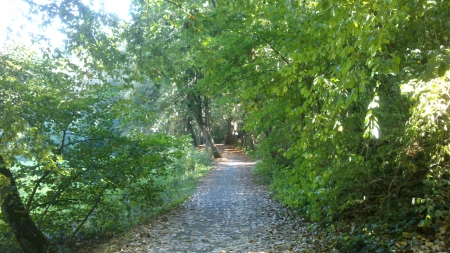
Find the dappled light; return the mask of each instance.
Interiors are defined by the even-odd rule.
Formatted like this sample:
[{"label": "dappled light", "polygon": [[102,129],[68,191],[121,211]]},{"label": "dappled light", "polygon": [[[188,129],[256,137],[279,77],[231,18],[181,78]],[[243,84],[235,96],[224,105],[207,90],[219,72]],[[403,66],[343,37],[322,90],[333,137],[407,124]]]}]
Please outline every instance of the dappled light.
[{"label": "dappled light", "polygon": [[255,162],[237,162],[228,161],[224,162],[219,162],[222,163],[228,166],[247,166],[247,165],[251,166],[255,164]]}]

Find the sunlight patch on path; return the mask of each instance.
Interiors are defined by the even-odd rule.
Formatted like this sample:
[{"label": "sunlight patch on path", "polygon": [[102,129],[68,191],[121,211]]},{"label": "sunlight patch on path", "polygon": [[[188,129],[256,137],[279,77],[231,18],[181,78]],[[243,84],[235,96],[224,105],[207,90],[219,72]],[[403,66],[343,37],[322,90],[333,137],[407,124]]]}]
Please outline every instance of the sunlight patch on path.
[{"label": "sunlight patch on path", "polygon": [[253,162],[233,162],[229,161],[227,162],[219,162],[219,164],[222,164],[228,166],[253,166],[257,163]]}]

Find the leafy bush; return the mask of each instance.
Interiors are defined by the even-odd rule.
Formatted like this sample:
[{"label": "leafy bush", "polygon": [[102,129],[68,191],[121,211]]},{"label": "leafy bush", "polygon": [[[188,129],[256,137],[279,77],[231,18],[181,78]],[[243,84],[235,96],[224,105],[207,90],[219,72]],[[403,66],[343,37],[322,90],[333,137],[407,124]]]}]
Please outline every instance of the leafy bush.
[{"label": "leafy bush", "polygon": [[[433,79],[427,82],[421,81],[412,81],[403,86],[404,91],[409,93],[412,99],[416,104],[411,110],[411,117],[407,125],[406,135],[408,140],[404,160],[409,160],[409,173],[421,174],[423,181],[423,191],[412,199],[412,203],[416,206],[416,211],[421,214],[423,218],[419,225],[422,226],[429,226],[437,222],[442,222],[449,223],[450,211],[450,131],[450,71],[441,78]],[[420,159],[420,162],[414,162]]]},{"label": "leafy bush", "polygon": [[[413,4],[407,1],[376,1],[369,4],[358,2],[350,6],[344,1],[324,2],[311,6],[299,7],[302,11],[285,17],[286,28],[281,24],[259,28],[268,36],[280,27],[293,32],[282,32],[286,44],[279,44],[275,38],[265,40],[273,50],[271,42],[279,48],[280,55],[286,55],[285,64],[277,68],[277,74],[265,73],[264,77],[254,79],[243,91],[248,101],[248,131],[265,134],[269,128],[273,130],[256,146],[259,162],[257,171],[271,181],[271,189],[276,197],[285,204],[300,211],[311,220],[331,224],[338,221],[356,223],[353,234],[340,239],[344,249],[355,248],[362,251],[382,251],[394,247],[395,239],[417,230],[430,231],[448,222],[450,206],[449,199],[449,86],[448,72],[450,62],[447,38],[443,31],[449,27],[438,20],[449,13],[450,5],[420,1]],[[248,62],[259,66],[270,65],[270,54],[263,54],[267,44],[254,41],[254,51],[264,56]],[[305,26],[289,26],[296,23],[309,24]],[[428,38],[430,33],[436,36],[432,39]],[[425,19],[428,27],[422,27]],[[393,8],[397,13],[391,16]]]},{"label": "leafy bush", "polygon": [[[172,203],[177,191],[176,184],[185,178],[194,178],[208,169],[206,156],[193,150],[188,137],[176,138],[166,134],[149,133],[133,129],[133,122],[146,118],[146,114],[136,109],[136,105],[120,95],[120,89],[115,85],[108,83],[86,85],[64,71],[72,70],[81,76],[87,75],[82,70],[63,59],[43,60],[21,47],[9,52],[1,52],[0,72],[0,107],[3,112],[0,116],[0,165],[2,170],[0,185],[3,208],[5,199],[16,188],[18,197],[12,206],[22,206],[40,230],[54,245],[69,246],[75,241],[92,235],[99,235],[112,231],[122,231],[135,224],[144,222],[160,211],[161,207]],[[15,246],[8,224],[1,222],[1,243],[11,251]],[[61,72],[47,72],[47,68],[56,70],[57,66],[71,66]],[[18,187],[9,187],[14,180]],[[179,195],[178,200],[188,195]]]},{"label": "leafy bush", "polygon": [[[209,154],[192,148],[189,139],[184,137],[178,139],[161,135],[150,135],[140,141],[138,146],[141,152],[136,155],[141,161],[132,160],[128,157],[121,161],[120,152],[127,148],[124,140],[120,140],[120,148],[114,148],[115,158],[121,162],[117,164],[112,163],[102,164],[110,168],[114,180],[118,179],[121,183],[105,189],[98,204],[90,216],[86,216],[96,202],[102,189],[96,185],[107,179],[108,175],[98,173],[105,168],[93,168],[73,174],[50,176],[46,182],[41,184],[42,188],[47,190],[37,192],[34,198],[35,204],[31,213],[41,230],[56,244],[64,243],[84,218],[88,218],[74,239],[81,240],[87,237],[101,236],[108,234],[122,232],[134,225],[143,223],[175,205],[182,203],[194,190],[197,179],[208,171],[212,162]],[[6,223],[0,224],[2,245],[9,251],[15,247],[15,240]],[[157,151],[157,158],[150,159],[153,163],[142,163],[148,159],[142,151],[149,150],[144,147],[150,147],[153,152]],[[23,195],[25,199],[29,194],[26,190],[33,181],[22,178],[19,188],[24,190]],[[136,163],[128,173],[126,167],[131,163]],[[136,148],[137,142],[130,142],[131,147]],[[143,165],[141,173],[137,164]],[[82,160],[77,160],[80,167]],[[153,146],[146,146],[144,142]]]}]

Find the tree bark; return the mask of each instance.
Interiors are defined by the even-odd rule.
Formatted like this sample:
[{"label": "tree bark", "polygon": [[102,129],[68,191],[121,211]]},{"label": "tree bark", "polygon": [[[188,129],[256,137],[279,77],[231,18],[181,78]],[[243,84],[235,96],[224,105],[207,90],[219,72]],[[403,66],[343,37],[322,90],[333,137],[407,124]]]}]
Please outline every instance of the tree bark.
[{"label": "tree bark", "polygon": [[0,174],[9,180],[9,185],[4,185],[0,187],[0,195],[3,202],[1,205],[2,214],[5,221],[10,227],[21,247],[25,253],[43,253],[52,252],[50,249],[50,245],[47,239],[37,227],[26,210],[24,205],[20,197],[15,180],[10,170],[5,165],[2,157],[0,155]]},{"label": "tree bark", "polygon": [[244,130],[242,130],[240,135],[241,139],[241,148],[245,148],[245,139],[246,131]]},{"label": "tree bark", "polygon": [[192,93],[188,95],[188,106],[196,122],[200,129],[205,141],[208,148],[211,148],[214,158],[220,158],[221,156],[219,151],[216,145],[215,144],[211,134],[206,125],[205,121],[203,117],[202,102],[201,96],[197,96]]},{"label": "tree bark", "polygon": [[209,104],[209,102],[208,98],[204,98],[204,115],[205,115],[204,119],[204,124],[207,130],[210,132],[212,131],[212,121],[211,112]]},{"label": "tree bark", "polygon": [[255,150],[253,135],[252,134],[248,134],[249,149],[251,150]]},{"label": "tree bark", "polygon": [[210,132],[206,127],[202,121],[202,120],[201,116],[200,118],[196,116],[195,118],[198,125],[202,133],[207,146],[210,147],[213,154],[214,158],[220,158],[221,156],[219,151],[216,145],[215,145],[214,141]]},{"label": "tree bark", "polygon": [[188,115],[186,122],[187,128],[191,136],[193,141],[193,145],[197,147],[198,145],[197,141],[197,137],[195,135],[193,127],[191,122],[192,120],[193,119],[189,116]]},{"label": "tree bark", "polygon": [[225,144],[230,145],[235,144],[234,128],[232,124],[233,118],[234,117],[229,117],[231,118],[227,118],[227,133],[226,137]]}]

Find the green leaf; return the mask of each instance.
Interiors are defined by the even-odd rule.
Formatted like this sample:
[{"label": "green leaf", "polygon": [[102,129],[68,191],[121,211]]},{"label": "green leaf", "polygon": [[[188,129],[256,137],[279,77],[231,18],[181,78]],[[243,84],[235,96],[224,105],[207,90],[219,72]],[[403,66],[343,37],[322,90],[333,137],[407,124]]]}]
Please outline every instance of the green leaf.
[{"label": "green leaf", "polygon": [[441,62],[438,68],[438,75],[439,77],[443,77],[445,75],[448,68],[447,64],[443,62]]}]

